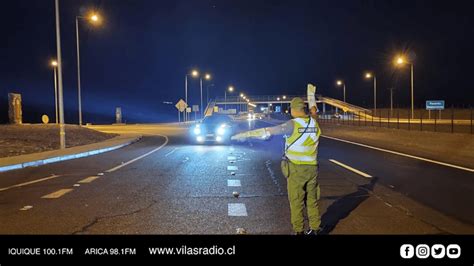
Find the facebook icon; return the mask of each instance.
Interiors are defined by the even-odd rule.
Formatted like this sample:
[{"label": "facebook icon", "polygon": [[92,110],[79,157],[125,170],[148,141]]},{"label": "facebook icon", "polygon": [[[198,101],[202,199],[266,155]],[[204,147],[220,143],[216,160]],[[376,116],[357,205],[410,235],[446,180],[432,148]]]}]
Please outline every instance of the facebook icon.
[{"label": "facebook icon", "polygon": [[401,246],[400,251],[400,256],[405,259],[409,259],[413,257],[415,252],[415,250],[413,246],[409,244],[405,244]]}]

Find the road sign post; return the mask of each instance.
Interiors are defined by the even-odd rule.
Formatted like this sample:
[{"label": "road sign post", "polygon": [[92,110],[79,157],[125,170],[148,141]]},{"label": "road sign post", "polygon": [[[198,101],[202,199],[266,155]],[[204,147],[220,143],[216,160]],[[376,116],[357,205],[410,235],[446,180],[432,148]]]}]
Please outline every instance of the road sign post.
[{"label": "road sign post", "polygon": [[443,100],[427,100],[426,103],[426,110],[430,111],[429,112],[429,119],[431,119],[431,110],[439,110],[439,119],[441,119],[441,111],[445,109],[445,101]]},{"label": "road sign post", "polygon": [[[187,106],[186,102],[182,99],[181,98],[175,106],[177,108],[178,112],[178,122],[180,122],[180,113],[186,111],[184,110],[188,107]],[[183,118],[183,121],[185,121],[185,115]]]}]

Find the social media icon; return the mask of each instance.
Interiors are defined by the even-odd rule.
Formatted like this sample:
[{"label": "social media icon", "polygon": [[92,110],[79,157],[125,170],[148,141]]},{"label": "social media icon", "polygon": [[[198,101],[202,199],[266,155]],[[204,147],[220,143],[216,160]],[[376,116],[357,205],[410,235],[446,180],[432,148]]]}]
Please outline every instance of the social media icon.
[{"label": "social media icon", "polygon": [[448,258],[455,259],[459,258],[461,254],[461,249],[459,245],[455,244],[451,244],[447,246],[446,250],[446,254]]},{"label": "social media icon", "polygon": [[429,257],[430,253],[430,249],[428,245],[422,244],[418,245],[417,244],[416,251],[416,256],[421,259],[425,259]]},{"label": "social media icon", "polygon": [[436,259],[441,259],[445,257],[445,249],[444,245],[438,244],[436,244],[431,247],[431,256]]},{"label": "social media icon", "polygon": [[413,246],[409,244],[405,244],[400,247],[400,256],[405,259],[409,259],[413,257],[414,255],[415,250]]}]

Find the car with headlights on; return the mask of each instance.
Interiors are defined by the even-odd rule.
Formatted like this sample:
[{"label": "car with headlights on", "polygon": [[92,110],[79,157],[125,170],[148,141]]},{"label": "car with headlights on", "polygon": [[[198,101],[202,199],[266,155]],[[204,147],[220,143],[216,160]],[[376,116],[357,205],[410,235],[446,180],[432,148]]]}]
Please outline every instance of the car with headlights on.
[{"label": "car with headlights on", "polygon": [[225,143],[229,142],[234,130],[234,121],[230,116],[226,115],[212,115],[205,118],[201,121],[192,126],[190,134],[192,141],[196,143],[204,143],[208,142],[219,143]]}]

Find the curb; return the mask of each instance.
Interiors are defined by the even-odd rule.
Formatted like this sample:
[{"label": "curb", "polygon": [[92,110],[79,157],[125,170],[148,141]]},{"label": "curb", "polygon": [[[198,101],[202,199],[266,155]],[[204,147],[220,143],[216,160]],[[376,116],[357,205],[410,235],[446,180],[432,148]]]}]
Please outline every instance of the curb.
[{"label": "curb", "polygon": [[142,138],[141,136],[132,140],[115,146],[99,149],[78,153],[74,154],[70,154],[59,156],[43,159],[27,162],[12,165],[0,166],[0,172],[4,172],[13,170],[22,169],[28,167],[35,167],[52,163],[69,160],[75,159],[82,158],[107,152],[111,151],[127,146],[140,140]]}]

